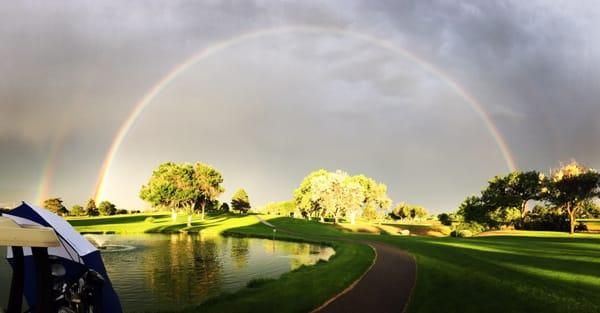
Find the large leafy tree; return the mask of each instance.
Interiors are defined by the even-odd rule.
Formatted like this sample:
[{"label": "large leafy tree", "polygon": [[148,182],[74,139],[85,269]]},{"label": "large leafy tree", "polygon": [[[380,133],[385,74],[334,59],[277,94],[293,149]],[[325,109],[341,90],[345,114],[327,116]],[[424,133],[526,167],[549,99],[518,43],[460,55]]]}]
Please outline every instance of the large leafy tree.
[{"label": "large leafy tree", "polygon": [[85,214],[88,216],[98,216],[99,214],[98,210],[96,206],[96,203],[94,199],[89,199],[86,205],[85,210]]},{"label": "large leafy tree", "polygon": [[400,202],[394,208],[391,213],[391,217],[398,219],[403,220],[410,217],[411,215],[411,209],[410,205],[404,202]]},{"label": "large leafy tree", "polygon": [[84,215],[85,212],[83,207],[80,205],[73,205],[69,211],[69,214],[75,216],[79,216]]},{"label": "large leafy tree", "polygon": [[427,210],[420,206],[412,205],[402,202],[397,204],[395,208],[392,210],[391,217],[397,219],[403,220],[408,218],[411,219],[420,219],[426,217],[428,214]]},{"label": "large leafy tree", "polygon": [[341,216],[345,216],[349,219],[351,223],[355,223],[356,217],[362,214],[363,217],[373,219],[384,210],[389,209],[391,201],[387,195],[387,187],[383,184],[378,183],[372,179],[363,175],[351,176],[342,171],[331,172],[321,169],[311,173],[304,178],[300,185],[294,192],[294,202],[298,210],[305,216],[309,216],[319,217],[322,221],[326,215],[333,216],[336,223]]},{"label": "large leafy tree", "polygon": [[532,171],[524,172],[516,171],[504,176],[499,176],[495,177],[489,182],[488,186],[482,193],[482,200],[490,206],[499,209],[517,208],[520,212],[520,218],[523,220],[527,212],[527,203],[532,200],[540,200],[542,191],[542,183],[544,176],[536,171]]},{"label": "large leafy tree", "polygon": [[99,204],[98,209],[98,213],[99,211],[100,215],[107,216],[113,215],[115,214],[117,210],[115,205],[112,203],[108,201],[103,201]]},{"label": "large leafy tree", "polygon": [[202,218],[204,219],[206,205],[218,199],[217,198],[224,190],[222,186],[223,179],[220,173],[215,169],[208,165],[200,163],[193,164],[179,164],[168,162],[160,165],[153,173],[147,184],[142,186],[140,193],[140,198],[148,202],[155,207],[162,208],[169,208],[172,210],[174,219],[176,216],[176,212],[184,210],[190,212],[200,209]]},{"label": "large leafy tree", "polygon": [[[372,220],[383,215],[384,211],[388,210],[391,205],[391,201],[387,194],[387,187],[385,184],[379,183],[372,179],[363,175],[352,176],[351,180],[361,185],[364,200],[362,205],[361,212],[363,217]],[[357,212],[350,212],[351,223],[354,224],[355,216]]]},{"label": "large leafy tree", "polygon": [[294,192],[294,201],[298,209],[302,214],[310,219],[311,216],[319,216],[322,212],[321,208],[319,207],[319,203],[313,200],[313,195],[315,191],[312,181],[318,177],[329,175],[329,172],[323,169],[319,169],[319,170],[312,172],[304,178],[300,185]]},{"label": "large leafy tree", "polygon": [[204,220],[205,211],[206,205],[216,200],[225,190],[222,186],[223,180],[221,173],[212,167],[202,163],[196,163],[194,167],[194,184],[198,191],[194,194],[195,200],[194,208],[200,207],[201,211],[201,219]]},{"label": "large leafy tree", "polygon": [[340,171],[333,173],[329,173],[313,178],[311,182],[312,185],[311,190],[312,190],[311,201],[316,204],[320,211],[320,215],[321,219],[328,214],[334,217],[334,223],[337,223],[340,217],[349,213],[355,212],[359,210],[364,202],[364,196],[361,185],[352,179],[347,173]]},{"label": "large leafy tree", "polygon": [[233,195],[231,201],[232,209],[235,210],[242,212],[247,212],[250,208],[250,202],[249,197],[247,193],[244,189],[238,189]]},{"label": "large leafy tree", "polygon": [[588,169],[574,161],[552,172],[551,176],[546,182],[545,199],[556,207],[565,211],[570,222],[570,233],[573,234],[575,230],[576,218],[588,201],[600,195],[600,175],[594,170]]},{"label": "large leafy tree", "polygon": [[63,204],[63,202],[61,198],[48,198],[50,199],[46,199],[43,203],[43,207],[54,213],[61,215],[65,215],[69,212]]}]

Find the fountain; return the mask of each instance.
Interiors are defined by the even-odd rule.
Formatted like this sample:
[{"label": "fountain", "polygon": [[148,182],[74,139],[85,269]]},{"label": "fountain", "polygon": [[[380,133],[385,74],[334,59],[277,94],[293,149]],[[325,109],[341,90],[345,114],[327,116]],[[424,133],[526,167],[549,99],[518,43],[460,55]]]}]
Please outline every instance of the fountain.
[{"label": "fountain", "polygon": [[107,244],[113,235],[105,234],[87,234],[83,236],[100,250],[103,252],[118,252],[127,251],[135,249],[135,246],[125,245],[121,245]]}]

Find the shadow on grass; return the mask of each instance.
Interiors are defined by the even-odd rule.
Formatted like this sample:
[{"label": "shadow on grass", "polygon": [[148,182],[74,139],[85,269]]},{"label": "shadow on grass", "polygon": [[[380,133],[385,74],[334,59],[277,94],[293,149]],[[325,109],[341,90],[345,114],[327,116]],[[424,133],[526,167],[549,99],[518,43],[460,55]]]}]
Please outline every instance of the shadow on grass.
[{"label": "shadow on grass", "polygon": [[144,222],[146,218],[151,217],[156,219],[165,218],[170,216],[168,213],[163,214],[151,214],[153,215],[145,214],[141,214],[118,216],[111,216],[96,218],[74,219],[68,220],[71,225],[75,227],[92,226],[107,224],[124,224]]},{"label": "shadow on grass", "polygon": [[[599,312],[600,300],[596,295],[600,292],[600,267],[594,262],[553,258],[555,252],[560,250],[565,243],[565,238],[536,238],[520,242],[517,237],[508,239],[509,245],[500,238],[491,241],[475,239],[408,237],[401,238],[380,236],[378,240],[393,244],[407,250],[416,257],[418,265],[418,279],[413,299],[408,312],[438,312],[442,303],[446,312]],[[514,246],[531,250],[528,255],[510,253],[505,251],[483,251],[477,248],[494,248],[507,250]],[[579,256],[586,257],[589,251],[579,250]],[[576,245],[581,239],[566,238]],[[585,275],[585,282],[576,279],[577,275]]]}]

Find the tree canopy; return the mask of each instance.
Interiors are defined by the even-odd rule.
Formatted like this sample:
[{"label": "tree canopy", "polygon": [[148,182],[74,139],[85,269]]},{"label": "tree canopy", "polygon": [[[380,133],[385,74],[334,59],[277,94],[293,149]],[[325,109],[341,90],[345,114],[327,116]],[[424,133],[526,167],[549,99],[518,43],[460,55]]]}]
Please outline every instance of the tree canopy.
[{"label": "tree canopy", "polygon": [[69,214],[75,216],[80,216],[85,214],[85,212],[84,208],[80,205],[73,205],[69,211]]},{"label": "tree canopy", "polygon": [[[487,187],[482,191],[480,196],[474,196],[466,198],[459,208],[458,214],[462,216],[466,222],[475,222],[488,227],[497,227],[505,225],[512,225],[522,228],[530,228],[523,223],[548,226],[550,222],[555,223],[558,229],[562,223],[559,218],[554,217],[565,213],[570,221],[570,233],[574,232],[576,219],[583,212],[593,212],[593,201],[600,193],[600,175],[594,170],[586,168],[575,161],[572,162],[552,171],[549,178],[536,171],[521,172],[516,171],[504,176],[497,176],[490,180]],[[528,202],[533,200],[548,203],[552,207],[542,209],[538,206],[536,210],[529,215],[526,209]]]},{"label": "tree canopy", "polygon": [[108,216],[113,215],[115,214],[117,210],[115,205],[112,203],[108,201],[103,201],[99,204],[98,208],[98,212],[103,216]]},{"label": "tree canopy", "polygon": [[68,210],[66,208],[63,204],[63,202],[61,198],[48,198],[50,199],[46,199],[43,203],[43,207],[54,213],[61,215],[65,215],[68,214]]},{"label": "tree canopy", "polygon": [[406,219],[419,219],[427,217],[428,213],[426,209],[420,206],[412,205],[408,204],[404,202],[399,202],[390,214],[392,218],[401,220]]},{"label": "tree canopy", "polygon": [[210,166],[202,163],[197,163],[194,165],[188,163],[178,164],[172,162],[168,162],[159,165],[150,178],[147,184],[143,185],[140,191],[140,198],[148,202],[153,206],[159,208],[168,208],[174,211],[180,211],[186,209],[190,211],[201,209],[203,219],[206,205],[216,200],[225,189],[222,187],[223,179],[221,175],[217,170]]},{"label": "tree canopy", "polygon": [[600,195],[600,175],[594,170],[588,169],[574,161],[566,165],[553,171],[550,178],[546,182],[545,187],[545,199],[550,203],[557,207],[565,210],[568,216],[570,223],[570,233],[574,233],[576,220],[580,211],[588,201]]},{"label": "tree canopy", "polygon": [[356,217],[362,215],[368,218],[373,218],[377,216],[378,211],[388,209],[391,201],[387,195],[387,187],[383,184],[379,184],[372,179],[363,175],[351,176],[342,171],[331,172],[321,169],[311,173],[304,178],[300,185],[294,192],[294,200],[297,209],[301,211],[304,216],[313,216],[323,219],[327,216],[333,217],[336,223],[340,217],[346,217],[350,219],[351,223],[355,222]]},{"label": "tree canopy", "polygon": [[238,189],[233,195],[231,201],[231,205],[233,210],[236,210],[242,212],[247,212],[250,208],[250,202],[249,197],[247,193],[244,189]]},{"label": "tree canopy", "polygon": [[89,199],[89,200],[86,205],[85,210],[85,214],[88,216],[98,216],[99,214],[96,204],[94,199]]}]

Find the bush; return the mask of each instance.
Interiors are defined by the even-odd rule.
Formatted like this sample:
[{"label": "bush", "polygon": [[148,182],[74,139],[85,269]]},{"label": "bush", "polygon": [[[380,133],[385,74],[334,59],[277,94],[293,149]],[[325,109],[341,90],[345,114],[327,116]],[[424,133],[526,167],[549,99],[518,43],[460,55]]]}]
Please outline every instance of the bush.
[{"label": "bush", "polygon": [[582,222],[578,222],[575,228],[575,231],[580,231],[580,232],[584,231],[588,231],[588,228],[586,224]]},{"label": "bush", "polygon": [[462,223],[456,226],[455,229],[456,231],[467,230],[471,232],[472,234],[476,234],[484,231],[487,229],[482,225],[474,222],[470,222],[468,223]]},{"label": "bush", "polygon": [[115,214],[128,214],[129,212],[125,209],[120,209],[116,210]]},{"label": "bush", "polygon": [[453,230],[451,234],[452,237],[459,237],[463,238],[472,237],[473,235],[473,233],[471,231],[467,230]]},{"label": "bush", "polygon": [[154,217],[147,217],[145,220],[146,223],[154,223],[155,221]]},{"label": "bush", "polygon": [[443,235],[447,236],[451,234],[452,230],[450,227],[441,225],[435,225],[431,227],[431,231],[440,233]]},{"label": "bush", "polygon": [[442,224],[446,226],[451,226],[453,221],[449,214],[445,213],[442,213],[438,215],[438,219],[441,223]]}]

